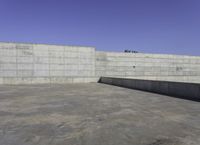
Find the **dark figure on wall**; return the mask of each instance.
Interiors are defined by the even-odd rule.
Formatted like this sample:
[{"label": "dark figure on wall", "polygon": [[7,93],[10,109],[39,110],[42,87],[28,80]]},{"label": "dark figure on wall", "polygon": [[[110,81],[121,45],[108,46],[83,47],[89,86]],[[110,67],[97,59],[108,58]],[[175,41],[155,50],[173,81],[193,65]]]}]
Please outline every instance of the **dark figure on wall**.
[{"label": "dark figure on wall", "polygon": [[138,51],[128,50],[124,50],[125,53],[138,53]]}]

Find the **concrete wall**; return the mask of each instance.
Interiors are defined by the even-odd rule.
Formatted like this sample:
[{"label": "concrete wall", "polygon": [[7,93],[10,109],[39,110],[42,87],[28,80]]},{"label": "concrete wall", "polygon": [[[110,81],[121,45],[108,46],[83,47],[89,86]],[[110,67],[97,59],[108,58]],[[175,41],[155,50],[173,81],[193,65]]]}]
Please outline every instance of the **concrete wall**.
[{"label": "concrete wall", "polygon": [[119,86],[128,88],[137,89],[145,91],[153,92],[161,94],[169,95],[170,96],[182,98],[191,100],[200,101],[200,84],[189,83],[179,82],[173,82],[161,81],[143,80],[120,78],[102,77],[101,77],[100,82],[102,83]]},{"label": "concrete wall", "polygon": [[166,81],[185,82],[189,82],[200,83],[200,57],[191,56],[165,55],[152,54],[132,53],[126,53],[98,52],[97,50],[96,55],[96,75],[100,77],[101,76],[116,77],[130,78],[150,80],[162,80]]},{"label": "concrete wall", "polygon": [[200,57],[188,56],[167,55],[149,54],[136,53],[136,54],[131,53],[103,52],[95,51],[95,48],[91,47],[65,46],[37,44],[7,43],[0,43],[0,84],[11,84],[44,83],[63,83],[86,82],[95,82],[102,76],[120,77],[127,78],[132,78],[150,80],[160,80],[180,82],[193,82],[200,83]]},{"label": "concrete wall", "polygon": [[91,47],[62,46],[53,45],[31,44],[7,43],[0,43],[0,84],[21,84],[26,83],[24,84],[31,83],[62,83],[85,82],[92,82],[97,80],[95,77],[95,49]]}]

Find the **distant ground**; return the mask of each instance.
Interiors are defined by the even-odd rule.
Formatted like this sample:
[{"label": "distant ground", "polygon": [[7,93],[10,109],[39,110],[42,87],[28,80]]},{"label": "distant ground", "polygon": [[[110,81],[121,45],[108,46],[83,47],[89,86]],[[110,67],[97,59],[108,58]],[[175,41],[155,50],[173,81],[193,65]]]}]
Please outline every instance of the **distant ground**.
[{"label": "distant ground", "polygon": [[200,106],[199,102],[190,101],[151,93],[101,84],[91,83],[89,84],[78,84],[56,85],[38,85],[0,86],[0,145],[200,145]]}]

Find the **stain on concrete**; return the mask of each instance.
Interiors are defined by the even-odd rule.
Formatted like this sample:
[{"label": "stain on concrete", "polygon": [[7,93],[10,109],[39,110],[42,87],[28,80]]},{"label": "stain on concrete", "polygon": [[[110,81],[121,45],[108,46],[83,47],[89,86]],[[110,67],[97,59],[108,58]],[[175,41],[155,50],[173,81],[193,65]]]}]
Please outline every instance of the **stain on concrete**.
[{"label": "stain on concrete", "polygon": [[162,95],[123,88],[95,83],[89,83],[87,84],[45,85],[29,85],[7,86],[0,86],[0,145],[74,145],[200,145],[200,107],[199,102],[174,98]]}]

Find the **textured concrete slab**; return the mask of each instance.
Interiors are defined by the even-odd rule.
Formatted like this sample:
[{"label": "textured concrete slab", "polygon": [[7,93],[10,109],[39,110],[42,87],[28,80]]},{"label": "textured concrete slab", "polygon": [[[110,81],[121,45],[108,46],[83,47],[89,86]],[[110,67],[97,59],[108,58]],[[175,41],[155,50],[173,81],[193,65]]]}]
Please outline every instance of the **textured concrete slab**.
[{"label": "textured concrete slab", "polygon": [[151,92],[155,93],[162,94],[175,97],[191,100],[200,102],[200,84],[198,83],[191,83],[175,82],[159,81],[143,80],[135,79],[119,78],[105,77],[101,77],[99,81],[101,83],[117,86],[134,89]]},{"label": "textured concrete slab", "polygon": [[107,85],[94,83],[87,84],[48,85],[36,85],[0,86],[0,145],[88,145],[200,145],[200,106],[198,102],[186,100],[150,93]]}]

